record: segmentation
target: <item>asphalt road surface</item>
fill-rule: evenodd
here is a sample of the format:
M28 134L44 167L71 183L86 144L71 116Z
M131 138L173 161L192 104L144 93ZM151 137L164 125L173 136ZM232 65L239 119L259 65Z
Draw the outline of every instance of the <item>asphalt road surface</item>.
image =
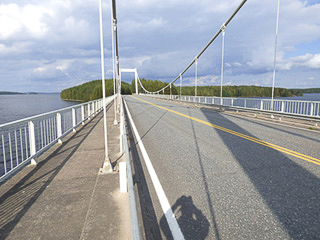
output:
M320 134L318 133L253 121L231 116L212 110L191 107L186 105L143 97L126 96L126 100L134 122L140 135L181 231L186 239L320 239ZM134 166L142 218L141 222L146 239L172 239L172 235L143 158L137 145L131 143L131 148L138 151L134 155Z

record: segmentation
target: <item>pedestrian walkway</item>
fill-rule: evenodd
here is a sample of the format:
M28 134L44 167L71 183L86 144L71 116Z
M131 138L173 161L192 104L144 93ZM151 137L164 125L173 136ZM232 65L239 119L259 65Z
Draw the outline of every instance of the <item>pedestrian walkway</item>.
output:
M94 239L130 239L130 219L128 199L128 194L119 192L119 176L117 172L111 174L99 175L99 168L103 165L104 157L103 116L102 111L90 121L65 138L62 145L57 145L45 152L39 159L36 167L28 166L0 187L0 239ZM119 153L119 127L113 125L113 110L112 105L107 114L110 158L114 165L123 160Z

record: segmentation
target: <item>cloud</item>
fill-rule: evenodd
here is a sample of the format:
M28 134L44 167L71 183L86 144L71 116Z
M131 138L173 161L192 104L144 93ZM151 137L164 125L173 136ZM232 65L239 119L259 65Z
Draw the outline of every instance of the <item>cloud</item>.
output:
M303 66L307 66L305 67L316 69L320 69L320 54L316 54L314 55L310 54L306 54L306 55L295 58L295 61L296 59L299 65L299 63Z
M54 13L53 11L44 7L32 5L26 5L21 7L16 4L12 3L7 5L3 4L0 5L0 39L4 40L11 39L20 35L20 37L24 38L23 34L29 35L33 37L40 37L44 35L48 30L48 26L44 19L46 17L53 17Z
M45 1L25 0L2 0L0 6L0 57L1 85L13 90L17 87L13 81L18 81L31 91L36 91L41 86L50 86L49 91L95 79L101 78L99 22L98 2L94 0L49 0ZM120 66L124 68L137 68L141 77L166 81L172 81L188 65L218 30L223 22L230 16L241 1L235 0L218 1L206 0L140 0L134 1L125 0L117 2L118 27ZM270 73L272 75L275 34L275 29L277 2L268 0L253 0L247 2L227 27L225 38L225 82L241 85L247 84L266 85L270 84ZM300 81L319 88L319 79L307 79L311 76L318 76L320 61L320 5L319 1L281 0L279 35L277 51L277 83L287 87L299 87ZM199 59L198 68L199 84L219 84L221 64L221 35L216 40ZM110 4L103 2L106 76L112 78ZM194 84L194 73L195 67L191 66L184 76L184 84ZM131 81L131 76L126 80Z

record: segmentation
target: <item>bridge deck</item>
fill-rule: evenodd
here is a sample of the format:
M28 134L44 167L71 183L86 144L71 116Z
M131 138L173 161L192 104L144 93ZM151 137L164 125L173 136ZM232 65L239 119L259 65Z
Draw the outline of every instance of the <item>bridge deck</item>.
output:
M103 115L100 113L76 132L67 137L62 145L55 146L39 158L39 164L35 167L29 166L0 187L0 239L104 239L111 236L115 239L128 239L130 235L130 229L120 228L121 224L130 227L128 203L128 194L119 194L118 174L101 175L97 174L104 160ZM113 125L113 111L109 110L108 118L110 158L115 164L119 159L119 128Z
M126 96L125 99L138 132L143 142L150 161L145 161L142 155L135 158L135 172L140 200L144 231L147 239L170 239L173 223L170 230L166 221L168 212L163 210L164 201L168 202L185 239L319 239L320 233L320 150L319 146L320 136L318 132L307 131L266 122L258 122L252 119L240 118L236 115L227 115L223 112L212 109L202 108L189 105L139 96ZM150 167L151 163L159 181L154 184L155 174ZM165 194L158 194L160 186ZM135 146L131 144L133 151Z

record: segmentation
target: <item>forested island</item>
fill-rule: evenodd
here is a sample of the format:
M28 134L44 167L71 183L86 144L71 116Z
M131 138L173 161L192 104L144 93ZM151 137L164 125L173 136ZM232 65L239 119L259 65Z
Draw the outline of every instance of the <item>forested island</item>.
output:
M65 100L79 101L84 102L95 100L101 98L102 98L102 81L100 80L94 80L77 86L62 90L61 94L60 92L60 97ZM107 79L106 81L105 79L105 84L106 96L112 96L114 91L113 86L113 80L111 79ZM125 82L122 82L121 91L122 94L131 94L130 84Z
M249 86L223 86L223 97L271 97L271 91L272 91L271 87ZM220 96L220 86L197 86L197 96ZM275 88L274 97L282 97L303 96L303 91L300 89ZM155 81L142 79L141 81L143 85L147 90L152 92L158 90L162 88L168 84L160 81ZM191 95L191 96L195 95L195 86L183 86L181 89L181 94L184 95ZM172 94L180 94L180 87L174 86L173 84L172 90ZM164 94L170 94L170 88L166 88ZM130 89L134 89L135 84L133 79L131 84L132 88ZM143 90L139 85L139 92L144 92Z
M6 91L5 91L0 91L0 95L20 95L25 93L14 92Z
M97 99L102 98L102 85L101 80L94 80L83 84L63 90L60 94L61 98L65 100L81 101L82 102L91 101ZM271 97L271 87L249 86L223 86L223 97ZM275 88L275 97L282 97L303 96L304 93L320 93L320 88L298 89ZM197 96L220 96L220 86L197 86ZM142 84L148 91L153 92L162 88L169 83L156 80L151 80L141 79ZM121 94L130 94L135 93L135 81L132 80L131 84L122 81ZM194 86L183 86L181 90L182 95L195 95L195 90ZM106 96L109 96L113 94L113 79L106 79ZM173 85L171 91L172 95L180 95L180 87ZM164 94L170 94L170 89L169 87L164 90ZM144 90L139 85L139 92L143 94Z
M25 94L30 95L39 94L36 92L30 92L24 93L16 92L4 91L0 91L0 95L27 95Z
M303 93L320 93L320 88L309 88L305 89L292 89L290 90L299 91Z

